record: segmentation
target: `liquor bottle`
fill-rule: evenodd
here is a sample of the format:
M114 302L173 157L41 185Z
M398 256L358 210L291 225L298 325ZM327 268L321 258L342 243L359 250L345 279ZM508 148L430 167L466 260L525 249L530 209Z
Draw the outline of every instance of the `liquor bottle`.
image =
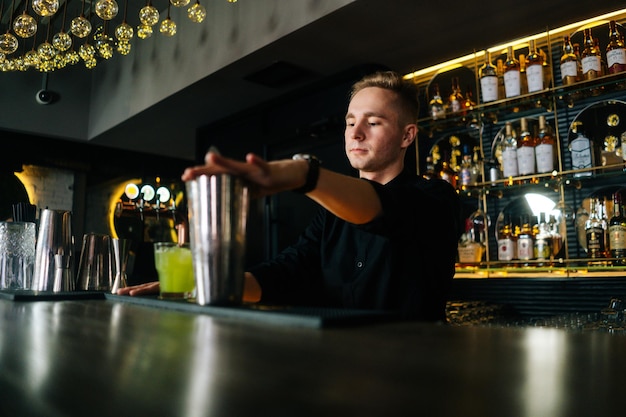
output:
M537 50L535 40L530 40L529 53L526 65L526 75L528 88L528 92L531 93L543 90L545 85L544 82L544 67L543 69L544 60Z
M507 57L504 66L504 73L503 77L504 79L505 93L506 99L521 95L520 63L515 57L512 46L507 46Z
M470 214L469 219L472 225L471 230L471 236L473 241L478 242L484 247L486 247L488 238L488 230L490 226L490 218L483 209L483 202L479 199L477 208L474 212Z
M491 52L487 50L485 52L485 63L480 67L479 72L480 85L481 89L482 102L485 103L498 100L498 83L497 70L491 61Z
M481 155L480 148L479 146L475 146L473 150L472 165L470 172L472 185L476 185L482 177L483 163L483 159Z
M510 214L504 212L503 219L499 226L497 239L498 249L498 261L510 261L515 258L516 252L515 242L513 236L513 229Z
M476 185L476 181L472 181L472 156L469 151L469 146L464 144L463 151L463 155L461 164L461 168L459 174L460 185L463 190L470 186Z
M466 221L465 233L461 235L457 248L458 252L459 263L462 265L469 265L481 262L485 254L485 246L481 243L475 240L472 233L472 227L473 229L472 221L468 218Z
M561 256L564 251L563 238L560 230L561 224L552 213L548 223L551 237L551 241L552 257L555 258Z
M444 180L448 182L455 188L457 187L457 176L456 172L452 169L450 168L448 159L447 161L445 158L442 162L442 167L439 173L439 177Z
M537 224L537 231L534 242L534 250L533 254L535 259L540 260L549 260L552 256L552 238L548 222L546 220L546 213L541 212L539 216L539 220ZM543 265L543 263L539 263L538 265Z
M577 135L569 144L569 150L571 154L572 169L577 170L582 170L591 168L594 166L595 154L592 141L588 138L585 135L582 131L582 122L578 121L573 123L572 132ZM593 175L592 171L585 171L583 172L578 172L574 173L574 177L580 177Z
M517 257L519 260L526 261L533 259L534 251L534 244L532 234L532 228L530 222L530 215L524 213L521 217L521 225L520 232L517 239Z
M502 98L506 97L506 94L504 80L504 61L501 59L497 59L496 62L496 71L498 82L498 98Z
M576 56L578 64L578 78L577 76L578 81L580 81L584 79L583 75L582 74L582 68L581 57L580 44L574 42L573 47L573 51L575 56Z
M601 53L601 49L599 39L596 37L594 37L594 47L600 56L601 68L600 75L602 76L608 74L608 69L606 60L604 58L603 54Z
M458 77L453 77L451 82L452 90L451 95L450 93L448 104L448 108L449 112L453 113L457 113L461 112L464 101L464 98L459 85L459 81Z
M563 85L571 85L579 81L578 77L580 63L572 45L569 36L565 34L564 38L563 53L560 60L560 65L562 81Z
M526 118L520 118L520 132L519 139L517 142L518 149L517 150L517 155L518 175L528 175L536 173L535 164L536 159L535 154L535 141L533 136L528 129L528 123Z
M521 93L523 94L527 92L528 92L527 73L526 69L527 67L527 60L525 55L524 54L520 54L518 60L519 58L520 70L520 83Z
M437 178L437 173L435 169L435 165L433 159L434 158L430 155L426 157L426 170L422 175L422 177L426 179L430 179Z
M613 74L626 71L626 49L620 33L617 29L616 22L612 19L609 23L609 41L606 50L606 56L608 71L609 74Z
M624 209L622 192L619 190L613 193L613 214L608 223L609 241L610 254L612 258L616 258L615 264L623 265L626 264L626 216Z
M584 80L591 80L601 76L601 55L599 50L595 47L594 40L592 36L591 28L585 28L583 32L584 34L584 40L583 49L581 53L581 59L582 71Z
M539 118L539 127L536 140L535 151L537 173L548 173L553 171L555 166L554 160L555 152L554 153L555 143L551 127L547 124L545 116L541 115Z
M589 258L604 258L606 249L605 245L606 237L606 231L602 224L602 221L599 212L599 202L594 197L590 201L590 213L585 225L585 232L587 247L587 254Z
M433 84L433 94L432 98L429 103L430 115L433 120L444 119L445 117L445 108L442 97L441 97L438 83Z
M518 167L517 148L517 141L513 133L511 122L505 122L505 135L501 142L502 154L502 170L504 178L515 177L519 175Z

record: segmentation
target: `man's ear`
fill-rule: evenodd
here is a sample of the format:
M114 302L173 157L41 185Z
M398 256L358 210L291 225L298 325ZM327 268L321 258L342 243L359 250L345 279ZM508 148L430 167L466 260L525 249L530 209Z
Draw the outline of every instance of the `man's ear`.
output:
M416 139L418 129L416 124L407 124L404 129L404 133L402 141L402 148L406 148L412 144Z

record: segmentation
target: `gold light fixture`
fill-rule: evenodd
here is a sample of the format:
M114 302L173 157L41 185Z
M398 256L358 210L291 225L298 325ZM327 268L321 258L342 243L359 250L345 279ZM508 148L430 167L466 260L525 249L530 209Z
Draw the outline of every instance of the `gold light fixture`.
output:
M127 55L131 50L131 43L135 37L142 39L150 38L156 29L165 37L176 36L178 26L170 16L170 7L185 8L187 16L193 23L200 23L205 20L207 13L206 8L197 0L145 0L144 6L139 5L131 15L128 14L128 3L132 5L138 0L125 0L123 13L120 12L119 0L0 0L0 72L36 70L42 72L49 72L61 69L68 65L74 65L82 60L87 68L92 69L101 61L111 58L114 54ZM163 10L167 7L166 17L162 20L159 8ZM238 0L227 0L229 4Z

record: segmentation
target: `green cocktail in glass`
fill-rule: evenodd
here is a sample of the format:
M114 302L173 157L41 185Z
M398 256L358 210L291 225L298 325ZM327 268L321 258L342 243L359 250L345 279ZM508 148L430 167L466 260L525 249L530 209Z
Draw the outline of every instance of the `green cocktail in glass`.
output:
M155 264L158 275L160 286L160 299L187 299L192 297L195 289L195 283L192 262L192 255L188 244L181 246L173 242L155 242L154 246Z

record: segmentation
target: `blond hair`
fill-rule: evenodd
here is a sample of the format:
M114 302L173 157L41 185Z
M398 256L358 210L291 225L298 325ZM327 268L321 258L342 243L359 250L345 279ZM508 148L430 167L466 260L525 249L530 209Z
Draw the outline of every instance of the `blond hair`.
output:
M401 119L403 123L415 123L418 118L419 111L418 92L417 88L414 84L403 79L401 75L393 71L379 71L372 74L367 75L353 85L350 94L350 101L360 91L366 88L372 87L376 87L392 91L397 95L399 102L399 110L401 114Z

